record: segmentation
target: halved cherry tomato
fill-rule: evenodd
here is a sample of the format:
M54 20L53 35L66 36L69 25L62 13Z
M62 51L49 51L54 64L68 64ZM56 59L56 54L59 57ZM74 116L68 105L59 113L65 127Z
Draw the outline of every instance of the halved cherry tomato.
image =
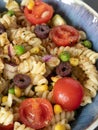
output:
M50 32L50 39L52 39L54 43L58 45L59 46L72 46L77 43L77 42L79 38L79 34L78 29L77 31L74 27L67 25L59 25L61 26L56 26L53 28L52 29Z
M33 24L39 24L46 23L50 20L53 15L54 10L53 10L52 6L44 2L37 0L35 2L34 8L33 6L32 10L29 10L26 6L24 9L24 13L29 22L31 22Z
M82 85L76 80L72 78L68 77L63 77L65 78L62 78L58 80L57 81L54 86L53 91L53 98L54 102L61 105L64 110L68 110L69 111L77 109L79 107L83 97L83 92Z
M8 124L10 125L7 125L3 126L5 125L0 125L0 130L13 130L14 129L14 125L12 124Z
M49 101L43 98L31 98L24 100L21 104L19 110L20 119L22 122L23 123L28 126L35 129L39 129L44 127L48 125L48 124L51 120L53 116L53 111L52 106Z

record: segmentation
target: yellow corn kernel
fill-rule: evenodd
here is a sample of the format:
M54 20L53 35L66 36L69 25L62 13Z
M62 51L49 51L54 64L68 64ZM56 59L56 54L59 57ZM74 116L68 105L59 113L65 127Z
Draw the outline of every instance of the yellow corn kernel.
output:
M35 88L35 92L43 92L48 90L48 86L45 84L44 85L36 86Z
M57 114L61 113L63 111L61 106L57 104L55 105L54 106L54 113Z
M62 124L58 123L57 125L56 123L54 130L66 130L66 128L64 124Z
M79 63L79 59L77 58L70 58L70 60L69 60L71 65L73 66L77 66Z
M54 83L55 82L62 77L58 76L54 76L56 77L51 77L51 79Z
M17 97L21 97L22 93L21 89L19 87L15 87L15 94Z
M31 10L33 9L31 8L33 8L35 4L34 0L30 0L30 1L27 6L28 9Z
M29 51L33 54L38 54L40 51L39 47L34 47Z
M7 102L8 96L3 96L1 102L2 100L2 104L3 103Z

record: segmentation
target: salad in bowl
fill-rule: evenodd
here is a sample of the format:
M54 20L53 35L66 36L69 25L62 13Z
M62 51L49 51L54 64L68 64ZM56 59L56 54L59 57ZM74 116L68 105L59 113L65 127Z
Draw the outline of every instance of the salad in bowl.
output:
M5 6L5 11L0 12L0 129L9 130L70 130L72 129L79 130L81 126L75 128L72 122L76 123L77 113L83 109L80 116L84 114L85 108L88 107L86 110L90 111L91 107L88 105L97 102L92 100L97 96L98 86L98 72L95 64L97 64L98 54L94 49L93 41L89 37L89 33L86 32L84 28L75 25L73 21L72 22L68 21L67 17L68 16L64 17L67 12L60 14L60 9L56 9L61 2L63 8L63 2L56 0L52 1L32 0L23 0L19 3L14 0L4 0ZM85 129L85 125L81 129L81 130ZM68 15L71 16L71 13Z

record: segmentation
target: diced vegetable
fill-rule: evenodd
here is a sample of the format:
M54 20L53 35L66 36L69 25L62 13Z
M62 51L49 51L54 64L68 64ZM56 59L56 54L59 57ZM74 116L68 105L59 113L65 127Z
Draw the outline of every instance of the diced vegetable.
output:
M56 123L54 130L66 130L65 125L63 124L58 123L57 125Z
M62 107L60 105L56 104L55 106L54 104L54 113L57 114L61 113L62 111Z
M88 40L86 40L81 43L86 47L90 49L91 47L92 49L92 43Z
M43 92L48 90L48 86L44 84L45 85L40 85L36 87L35 88L35 92Z
M7 102L8 96L3 96L2 99L2 103L3 103Z
M66 24L66 22L61 15L57 14L55 14L51 21L51 25L54 26L56 26Z
M30 0L29 4L27 6L28 9L31 10L33 9L31 8L33 8L35 4L34 0Z
M17 55L22 55L25 51L25 50L24 46L20 45L15 45L14 48L16 52Z
M73 66L77 66L79 63L79 59L77 58L70 58L70 60L69 60L71 65Z
M17 97L21 97L22 93L21 89L19 87L15 87L15 94Z
M57 81L54 86L53 89L53 99L55 103L61 105L61 107L65 110L71 111L77 109L79 107L83 97L83 92L84 94L83 89L83 87L80 83L80 82L72 78L68 77L63 77L65 78L62 78L58 80Z
M70 56L69 52L65 51L64 51L60 53L59 58L62 59L60 60L64 62L69 61L70 57Z
M16 15L14 14L16 13L12 10L10 10L6 13L10 16Z
M29 51L33 54L38 54L40 52L40 48L38 47L34 47Z
M9 93L14 94L15 94L14 88L10 88L8 91Z

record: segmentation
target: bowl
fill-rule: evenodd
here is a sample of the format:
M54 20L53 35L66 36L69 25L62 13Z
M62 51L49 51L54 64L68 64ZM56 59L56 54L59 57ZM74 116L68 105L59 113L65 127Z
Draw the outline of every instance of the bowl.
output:
M56 12L57 13L58 13L63 17L64 17L67 22L72 25L80 29L84 30L87 34L88 39L93 42L93 48L97 53L98 51L98 15L93 9L83 2L79 0L43 0L53 6ZM78 110L76 118L71 124L72 128L72 130L92 130L97 126L98 122L98 96L97 94L95 98L94 98L92 103L87 105L84 107ZM0 3L0 11L4 11L4 2L1 0ZM17 1L20 2L20 0Z

